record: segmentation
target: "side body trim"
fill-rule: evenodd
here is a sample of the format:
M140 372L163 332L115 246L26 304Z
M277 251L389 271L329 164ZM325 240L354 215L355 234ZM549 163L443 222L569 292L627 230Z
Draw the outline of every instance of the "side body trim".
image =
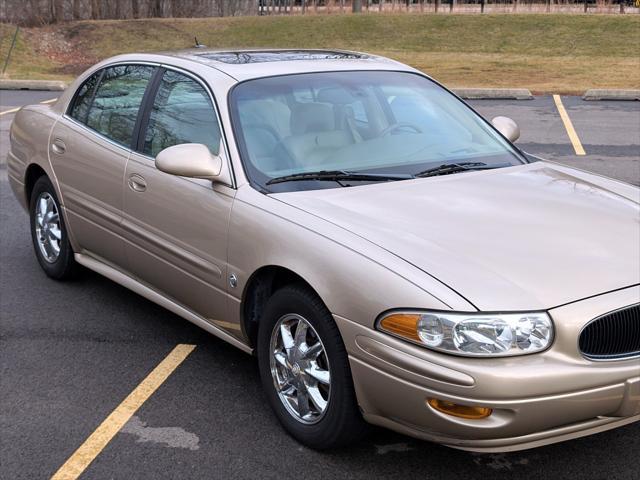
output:
M238 348L246 353L253 354L253 349L196 314L192 312L131 277L87 254L74 253L74 257L77 262L89 269L94 271L127 288L198 326L208 332Z

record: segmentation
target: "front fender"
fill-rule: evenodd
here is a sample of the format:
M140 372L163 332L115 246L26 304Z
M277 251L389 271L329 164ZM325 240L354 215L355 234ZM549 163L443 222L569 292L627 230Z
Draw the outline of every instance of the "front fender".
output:
M475 311L474 307L448 287L394 255L339 227L281 202L247 186L239 189L235 199L229 229L229 272L237 276L237 286L230 291L234 304L230 312L232 321L241 321L241 296L251 275L261 267L275 265L287 268L306 280L322 299L332 313L372 328L376 318L381 312L394 308L454 309L460 311Z

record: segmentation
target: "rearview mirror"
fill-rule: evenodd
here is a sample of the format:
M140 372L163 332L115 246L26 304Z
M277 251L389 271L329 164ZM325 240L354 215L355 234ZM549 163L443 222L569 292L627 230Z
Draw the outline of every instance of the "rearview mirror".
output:
M158 169L169 174L186 177L207 179L212 180L219 180L223 169L223 161L220 156L212 154L207 146L203 144L190 143L175 145L167 148L158 153L155 160L155 164Z
M508 117L502 116L498 116L493 118L491 122L496 129L503 135L512 142L515 142L520 136L520 130L516 122Z

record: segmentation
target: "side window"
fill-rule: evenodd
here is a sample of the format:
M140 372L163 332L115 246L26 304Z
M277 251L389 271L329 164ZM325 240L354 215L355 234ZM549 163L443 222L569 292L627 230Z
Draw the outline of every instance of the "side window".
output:
M101 76L103 72L102 69L87 79L78 90L75 96L74 103L68 115L82 123L86 123L88 112Z
M214 107L208 94L200 84L191 78L178 72L167 70L164 75L160 84L150 113L148 127L145 134L143 153L155 157L161 150L174 145L188 143L198 143L205 144L213 154L218 154L221 135Z
M365 124L369 123L368 117L363 103L360 99L357 101L352 103L350 106L352 110L354 119L359 122Z
M127 147L131 145L132 137L138 113L147 85L153 74L155 67L142 65L119 65L105 69L86 117L86 125L109 138Z

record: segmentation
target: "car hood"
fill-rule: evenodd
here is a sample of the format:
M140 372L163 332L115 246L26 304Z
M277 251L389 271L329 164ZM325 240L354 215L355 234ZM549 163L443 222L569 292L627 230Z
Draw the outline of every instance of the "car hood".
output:
M640 212L637 189L602 177L543 162L501 169L355 187L273 194L275 198L339 226L398 256L447 285L483 311L545 309L639 283L640 279Z

